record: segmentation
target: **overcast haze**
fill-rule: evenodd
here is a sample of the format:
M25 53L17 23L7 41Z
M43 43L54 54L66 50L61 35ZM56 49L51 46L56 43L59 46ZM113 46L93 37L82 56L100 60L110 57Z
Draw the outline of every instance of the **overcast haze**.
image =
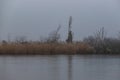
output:
M0 31L1 39L7 39L9 35L13 40L16 36L23 36L23 35L28 37L28 39L36 40L39 39L40 36L48 36L48 34L52 31L56 30L59 24L61 24L62 27L59 32L61 35L62 40L66 39L67 34L68 22L69 16L72 16L73 18L72 30L74 33L74 38L75 40L82 39L87 36L92 35L95 31L101 27L105 27L106 31L108 36L116 37L118 32L119 30L120 32L120 1L118 0L1 0L0 5L0 10L1 24Z

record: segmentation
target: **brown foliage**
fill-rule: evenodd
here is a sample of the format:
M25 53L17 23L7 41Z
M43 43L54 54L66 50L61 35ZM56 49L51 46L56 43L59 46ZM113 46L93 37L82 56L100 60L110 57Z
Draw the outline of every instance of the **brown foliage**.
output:
M93 48L90 46L84 43L80 43L76 44L77 43L72 44L60 43L55 44L45 43L36 44L38 43L23 44L18 44L13 43L9 44L6 44L0 45L0 54L3 55L55 55L59 54L66 55L83 54L89 54L94 52L94 48Z

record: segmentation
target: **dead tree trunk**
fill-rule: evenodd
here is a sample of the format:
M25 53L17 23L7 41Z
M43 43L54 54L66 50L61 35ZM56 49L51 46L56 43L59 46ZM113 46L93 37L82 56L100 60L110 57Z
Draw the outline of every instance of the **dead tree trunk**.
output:
M71 27L72 21L72 16L70 16L69 20L68 33L68 37L66 41L68 43L72 43L73 41L73 35L71 30L72 26Z

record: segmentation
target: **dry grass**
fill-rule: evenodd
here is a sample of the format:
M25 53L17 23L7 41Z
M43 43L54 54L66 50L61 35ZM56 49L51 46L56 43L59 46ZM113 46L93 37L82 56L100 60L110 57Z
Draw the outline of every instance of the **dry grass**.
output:
M90 54L94 52L94 48L93 48L90 46L84 43L72 44L61 43L57 44L39 43L41 44L34 43L26 44L18 44L12 43L10 44L1 44L0 47L0 54L3 55L56 55L60 54L67 55L82 54Z

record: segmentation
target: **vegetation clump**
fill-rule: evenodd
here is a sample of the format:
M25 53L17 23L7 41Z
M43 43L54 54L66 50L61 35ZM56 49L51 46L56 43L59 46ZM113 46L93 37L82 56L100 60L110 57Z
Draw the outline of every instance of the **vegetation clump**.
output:
M32 42L34 43L20 44L13 43L7 44L1 44L0 47L0 55L62 55L60 54L65 55L69 55L84 54L89 54L87 53L92 54L94 52L94 48L84 43L76 43L72 44L62 43L38 43Z

